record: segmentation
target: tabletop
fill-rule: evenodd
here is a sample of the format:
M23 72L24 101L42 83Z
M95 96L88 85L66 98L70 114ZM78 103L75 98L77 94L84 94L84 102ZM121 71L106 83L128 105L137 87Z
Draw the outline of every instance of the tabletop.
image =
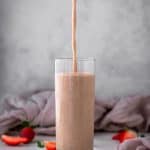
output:
M110 133L96 133L94 139L94 150L117 150L117 144L118 144L117 142L112 140L112 135L114 134ZM27 145L23 145L15 147L8 146L4 144L1 141L0 144L0 150L44 150L44 148L42 149L37 147L36 143L33 141L33 143ZM35 139L35 141L38 140L46 140L50 141L55 140L55 137L47 136L37 136Z

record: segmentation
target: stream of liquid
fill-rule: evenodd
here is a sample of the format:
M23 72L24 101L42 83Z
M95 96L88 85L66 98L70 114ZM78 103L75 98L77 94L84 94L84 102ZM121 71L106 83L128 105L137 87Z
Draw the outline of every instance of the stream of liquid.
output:
M73 64L72 68L73 72L77 72L78 71L77 60L77 48L76 35L77 21L77 1L76 0L72 0L72 48L73 56L73 60L72 64Z

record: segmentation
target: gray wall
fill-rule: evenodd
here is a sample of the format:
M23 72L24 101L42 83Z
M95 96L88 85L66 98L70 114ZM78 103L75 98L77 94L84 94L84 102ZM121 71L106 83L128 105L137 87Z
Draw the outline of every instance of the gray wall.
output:
M97 95L108 97L141 94L150 94L150 13L150 0L78 0L79 7L78 34L78 41L79 57L85 57L94 56L97 60L97 83L96 87ZM53 88L54 82L54 58L62 56L71 57L71 24L70 20L71 16L71 0L0 0L0 99L6 94L15 94L29 91L41 88Z

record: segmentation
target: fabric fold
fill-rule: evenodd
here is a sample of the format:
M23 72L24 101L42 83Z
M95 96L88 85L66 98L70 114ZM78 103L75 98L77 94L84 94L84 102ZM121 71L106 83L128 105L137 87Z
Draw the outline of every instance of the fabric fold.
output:
M34 130L39 134L55 135L55 96L54 91L47 90L45 91L34 92L27 96L8 96L0 102L0 134L7 132L11 128L15 127L21 123L21 122L26 120L30 121L34 125L38 125L38 127ZM131 97L120 98L120 99L116 98L107 100L99 98L96 98L95 103L95 131L117 131L121 130L125 128L131 128L135 129L139 131L145 132L149 131L150 121L150 96L129 96Z
M144 137L146 138L141 138L131 139L126 141L121 144L120 143L119 150L150 150L150 137Z

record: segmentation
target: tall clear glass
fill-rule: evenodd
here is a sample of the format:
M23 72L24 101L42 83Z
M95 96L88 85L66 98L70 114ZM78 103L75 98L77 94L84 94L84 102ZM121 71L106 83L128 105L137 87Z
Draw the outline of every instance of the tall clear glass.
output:
M56 142L57 150L93 150L94 123L94 110L95 90L95 60L92 58L82 59L78 59L78 72L72 72L72 59L66 58L67 59L64 58L60 59L56 59L55 62L55 83L56 111Z

